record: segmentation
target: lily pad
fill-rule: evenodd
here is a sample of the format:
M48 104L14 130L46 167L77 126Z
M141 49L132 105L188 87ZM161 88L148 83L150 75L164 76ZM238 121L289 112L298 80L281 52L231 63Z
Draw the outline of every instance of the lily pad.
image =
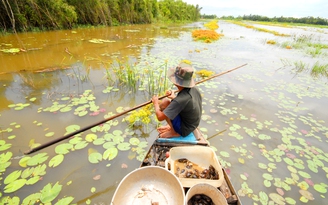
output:
M89 145L88 144L86 141L82 141L80 142L76 144L75 144L74 148L75 150L79 150L84 148Z
M112 147L116 147L114 146L118 143L114 142L107 142L103 144L103 148L108 149Z
M284 205L285 203L285 199L280 195L276 193L270 193L269 195L270 199L271 199L276 203L280 205Z
M101 145L105 143L105 139L103 138L99 138L93 141L94 146L95 145Z
M74 197L68 196L70 197L66 197L61 199L57 201L54 205L66 205L71 204L71 203L74 199Z
M62 189L62 185L59 185L58 182L52 187L50 183L47 184L41 191L41 195L40 199L42 203L49 203L53 201L59 194Z
M46 174L46 170L47 166L44 164L40 165L37 165L39 166L35 167L33 174L35 176L42 176Z
M70 152L70 151L73 147L73 145L69 143L62 143L64 144L60 144L56 146L55 151L57 154L66 154Z
M18 48L12 48L8 49L4 49L0 50L1 51L5 53L9 53L14 54L20 52L20 49Z
M220 151L221 156L225 157L229 157L231 155L229 153L224 151Z
M65 135L69 134L70 133L74 132L78 130L80 130L80 126L78 125L71 125L67 127L66 126L66 131Z
M90 162L96 164L94 163L99 163L102 159L102 155L99 153L94 153L90 154L88 158Z
M98 138L96 134L90 133L91 134L87 134L85 138L87 142L91 142Z
M34 171L34 167L31 167L27 168L22 172L21 177L22 178L26 178L30 177L33 173Z
M140 142L138 145L138 147L143 148L149 147L148 146L148 142L146 141L142 141L144 142Z
M49 132L48 134L47 132L45 136L47 137L51 137L56 133L53 132Z
M32 157L26 156L24 157L21 159L20 158L19 165L22 167L27 167L27 164L28 160Z
M4 191L4 193L12 193L18 190L24 186L27 180L25 179L19 179L17 180L12 182L5 186Z
M131 145L136 145L137 146L140 142L141 141L137 138L133 137L132 139L131 137L129 141Z
M314 187L314 189L318 192L323 194L327 193L327 186L324 186L320 184L315 184Z
M118 154L118 149L116 147L112 147L108 149L103 153L103 159L106 160L111 160L115 158Z
M4 151L10 148L11 148L12 144L8 143L7 143L3 140L1 140L0 143L0 151ZM1 143L2 142L4 143Z
M61 154L54 156L49 162L49 167L55 167L59 165L64 159L64 155L62 154Z
M122 151L125 151L131 149L130 147L130 143L125 142L121 142L123 143L118 144L117 148Z
M39 176L35 176L27 180L26 185L32 185L36 183L40 180L41 177Z
M30 166L34 166L40 164L41 164L47 160L48 158L47 153L40 153L36 155L35 155L27 161L27 165Z
M21 170L17 170L11 173L5 178L4 183L4 184L8 184L16 180L20 177L22 171Z

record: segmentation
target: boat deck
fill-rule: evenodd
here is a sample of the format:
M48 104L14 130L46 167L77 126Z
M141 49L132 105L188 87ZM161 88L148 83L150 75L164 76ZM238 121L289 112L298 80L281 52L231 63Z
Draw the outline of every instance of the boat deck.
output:
M149 151L141 165L141 167L148 166L159 166L165 168L165 161L167 157L166 153L169 152L172 147L183 146L200 145L205 146L209 146L207 142L204 138L198 128L193 133L196 140L191 142L189 141L180 140L177 138L172 138L166 139L158 138L151 147ZM229 205L240 205L242 204L239 197L236 192L235 188L233 186L229 177L224 168L222 168L224 179L222 185L218 188L226 199ZM186 194L189 188L184 187Z

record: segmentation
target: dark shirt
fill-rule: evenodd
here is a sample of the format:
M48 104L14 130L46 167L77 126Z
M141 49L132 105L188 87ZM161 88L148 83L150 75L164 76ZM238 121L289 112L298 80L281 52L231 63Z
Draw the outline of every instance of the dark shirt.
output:
M164 114L170 119L172 120L179 114L181 118L181 134L182 136L186 136L195 130L198 126L200 122L202 111L202 98L200 93L196 87L192 87L194 88L185 88L179 92L177 96L173 99L168 107L164 110Z

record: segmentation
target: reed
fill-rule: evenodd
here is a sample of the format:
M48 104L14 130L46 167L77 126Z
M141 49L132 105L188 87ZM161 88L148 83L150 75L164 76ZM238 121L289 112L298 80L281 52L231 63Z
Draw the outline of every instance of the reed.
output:
M324 77L328 78L328 64L321 64L318 62L316 62L312 67L310 73L312 77Z

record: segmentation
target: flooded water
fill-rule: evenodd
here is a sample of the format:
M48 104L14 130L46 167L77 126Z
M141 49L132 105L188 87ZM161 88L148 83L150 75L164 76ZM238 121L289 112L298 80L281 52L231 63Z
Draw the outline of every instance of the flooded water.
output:
M316 63L327 64L328 49L322 49L320 55L310 56L306 49L287 49L282 46L266 44L266 40L274 40L279 43L290 42L298 35L310 36L313 42L328 44L328 29L285 28L270 26L254 25L287 34L292 37L280 37L220 21L218 32L225 34L219 41L208 44L193 41L190 31L203 26L200 22L185 26L162 27L153 25L142 25L107 28L95 28L12 35L0 37L0 49L19 48L19 53L0 52L0 129L1 189L2 198L8 196L23 203L41 198L36 194L47 192L50 184L55 194L48 196L54 204L61 198L79 204L109 204L117 186L124 176L138 167L145 153L157 136L156 126L153 122L146 127L129 129L128 123L123 121L124 117L119 117L103 125L24 157L24 153L33 146L43 144L60 137L74 130L91 125L119 112L122 108L133 107L150 100L152 94L143 89L133 92L115 80L113 73L107 74L116 60L129 61L142 68L153 69L165 69L184 59L190 60L197 70L206 69L218 73L248 63L244 67L198 86L202 93L204 111L200 128L207 137L229 175L244 204L325 204L328 185L328 154L326 150L328 134L328 109L328 80L323 78L314 79L307 73L294 74L295 63L301 62L310 67ZM140 79L146 84L147 79ZM41 197L45 204L46 199Z

